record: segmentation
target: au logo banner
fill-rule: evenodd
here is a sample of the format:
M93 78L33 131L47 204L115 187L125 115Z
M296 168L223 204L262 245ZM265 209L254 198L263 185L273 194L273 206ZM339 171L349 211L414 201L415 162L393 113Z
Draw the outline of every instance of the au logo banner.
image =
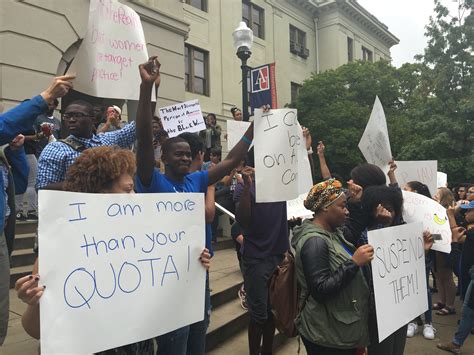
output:
M252 69L250 75L251 83L250 100L250 104L252 109L259 108L264 105L270 105L273 109L277 108L276 82L275 81L275 63L271 63Z

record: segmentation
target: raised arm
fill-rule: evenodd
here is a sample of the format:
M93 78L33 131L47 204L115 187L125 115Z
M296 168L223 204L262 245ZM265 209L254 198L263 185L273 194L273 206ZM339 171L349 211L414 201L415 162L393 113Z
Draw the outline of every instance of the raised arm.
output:
M392 159L389 163L389 170L387 174L389 178L390 184L392 186L398 186L398 183L395 175L395 171L397 168L397 166L394 160Z
M253 122L252 122L242 138L234 147L228 154L226 158L221 162L214 167L210 169L208 173L209 177L209 185L213 184L220 180L225 176L229 174L232 170L238 166L240 162L244 159L247 153L252 140L253 140Z
M320 169L323 180L327 180L327 179L331 178L331 174L325 159L324 151L325 149L324 142L320 141L319 140L317 148L317 152L319 160L320 165Z
M150 58L148 62L140 65L139 68L141 80L139 100L136 118L136 127L137 149L136 153L137 161L137 175L141 182L145 186L150 186L155 164L153 145L152 122L152 113L151 96L153 86L160 76L160 64L155 56ZM158 89L158 85L155 87Z

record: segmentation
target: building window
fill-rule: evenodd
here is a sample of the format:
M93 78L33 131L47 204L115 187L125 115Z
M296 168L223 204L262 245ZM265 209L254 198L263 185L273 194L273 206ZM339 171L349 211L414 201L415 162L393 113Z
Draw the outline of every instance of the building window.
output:
M186 91L198 94L205 95L209 95L208 80L209 82L208 71L208 52L202 50L192 46L185 44L185 85Z
M352 62L354 58L353 57L353 39L348 37L347 38L347 48L348 62Z
M207 0L186 0L186 3L194 7L207 12Z
M362 46L362 58L364 61L368 61L372 62L373 60L373 52L368 49Z
M301 85L293 82L291 82L291 103L295 103L301 87Z
M306 48L306 33L291 25L290 26L290 52L296 54L301 57L306 59L309 55L309 49Z
M261 8L253 4L248 1L242 1L242 21L244 21L250 29L252 29L254 35L259 38L264 39L264 10Z

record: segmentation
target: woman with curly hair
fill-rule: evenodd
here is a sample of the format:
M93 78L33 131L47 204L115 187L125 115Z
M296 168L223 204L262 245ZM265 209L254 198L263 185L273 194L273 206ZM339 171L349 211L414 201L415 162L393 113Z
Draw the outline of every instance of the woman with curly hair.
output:
M134 193L134 177L136 170L136 163L135 156L131 151L114 147L104 146L85 150L68 169L64 186L65 191L88 193ZM47 286L39 285L40 276L38 274L38 259L36 259L32 274L19 279L15 285L18 297L29 306L22 317L22 324L26 332L33 337L40 340L39 300ZM146 340L97 353L103 355L154 355L154 348L153 339ZM201 255L201 263L208 270L210 259L209 251L205 248Z

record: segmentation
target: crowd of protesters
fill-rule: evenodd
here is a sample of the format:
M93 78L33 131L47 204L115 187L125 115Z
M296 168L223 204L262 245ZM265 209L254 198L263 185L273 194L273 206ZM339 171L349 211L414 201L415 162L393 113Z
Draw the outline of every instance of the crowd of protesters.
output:
M299 313L294 322L308 354L341 354L400 355L404 353L406 338L415 336L420 326L425 339L435 339L436 331L432 323L432 310L445 317L461 314L459 326L451 342L438 344L438 348L458 354L474 325L474 185L460 184L453 190L441 186L433 197L425 184L415 181L399 186L395 177L396 164L391 160L388 175L375 165L364 164L354 167L346 184L331 171L325 158L323 142L318 142L316 152L321 173L305 199L305 208L313 212L313 218L288 222L286 202L258 203L256 197L253 149L249 150L253 137L253 124L223 159L222 150L222 129L212 112L205 117L206 128L198 134L184 133L170 139L158 116L153 116L152 89L160 86L160 64L155 56L139 67L141 86L136 121L124 125L120 106L112 105L106 108L81 100L71 102L60 111L68 136L61 140L62 122L55 116L59 101L73 86L74 76L60 76L41 94L0 115L0 139L3 144L0 165L4 181L0 203L1 224L0 247L0 346L7 334L9 301L9 256L12 250L15 220L38 219L37 190L46 189L91 193L205 193L206 246L200 256L202 268L209 269L219 228L219 216L215 202L236 216L231 229L244 282L239 292L242 306L249 312L248 351L251 355L272 353L275 330L275 320L269 300L268 282L291 246L295 252L296 277L301 292ZM367 241L368 231L404 224L402 188L434 199L447 209L452 235L452 252L448 254L432 251L433 237L424 231L426 276L430 286L427 291L429 309L425 314L403 326L383 341L379 342L371 265L375 250ZM100 354L165 354L169 355L204 354L205 338L211 315L209 278L206 274L204 320L151 339L105 351ZM41 282L36 259L32 274L19 279L15 286L19 298L28 305L22 319L23 328L33 337L40 340L39 301L47 288ZM313 166L311 133L303 128L308 156ZM242 112L236 107L231 110L234 120L242 121ZM460 310L455 307L456 292L464 302Z

